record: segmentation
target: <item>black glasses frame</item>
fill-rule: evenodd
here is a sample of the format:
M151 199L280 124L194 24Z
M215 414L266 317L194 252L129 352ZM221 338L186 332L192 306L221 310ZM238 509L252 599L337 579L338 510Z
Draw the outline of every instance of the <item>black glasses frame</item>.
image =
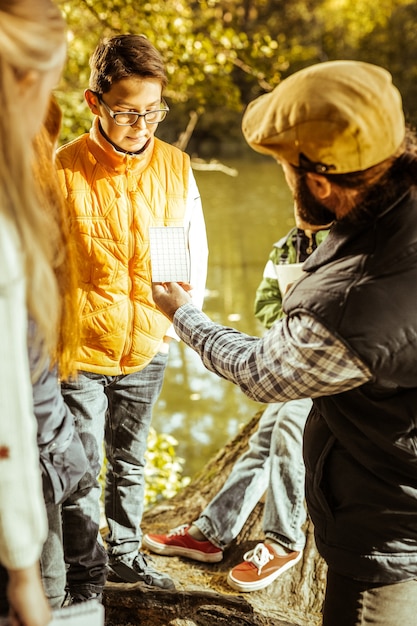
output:
M170 109L163 98L161 103L165 108L149 111L142 114L135 111L126 111L114 112L103 100L101 95L96 94L99 102L105 109L109 115L114 121L117 126L134 126L140 118L144 118L146 124L157 124L164 120ZM133 118L129 122L121 123L117 118L123 116L130 116ZM158 119L157 120L151 119L157 115Z

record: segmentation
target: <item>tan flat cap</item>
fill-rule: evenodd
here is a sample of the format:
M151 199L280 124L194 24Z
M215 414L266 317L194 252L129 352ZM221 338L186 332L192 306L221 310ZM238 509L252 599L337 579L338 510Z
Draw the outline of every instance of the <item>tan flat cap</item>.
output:
M243 133L248 143L254 150L284 159L295 166L311 162L310 169L322 173L335 174L362 171L385 160L396 152L404 139L405 125L401 96L397 88L393 85L391 74L384 68L358 61L332 61L314 65L297 72L284 80L271 92L261 96L249 104L243 117L242 126Z

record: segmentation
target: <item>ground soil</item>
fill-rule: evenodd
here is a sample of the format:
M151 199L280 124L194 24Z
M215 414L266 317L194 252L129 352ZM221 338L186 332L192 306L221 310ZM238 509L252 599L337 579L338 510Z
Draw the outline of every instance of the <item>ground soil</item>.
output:
M309 521L306 525L307 544L300 562L281 576L264 590L240 595L229 587L226 580L229 569L241 561L244 553L263 540L262 529L263 499L262 497L236 541L225 551L223 561L215 564L205 564L181 558L152 555L155 567L168 573L175 582L176 591L166 591L148 588L140 584L107 583L104 600L107 626L321 626L321 608L324 592L326 568L315 547L312 527ZM145 513L142 526L143 532L151 531L165 533L170 529L196 519L203 508L221 487L235 461L246 447L249 438L256 428L260 414L257 414L241 432L215 456L191 483L172 499L158 503Z

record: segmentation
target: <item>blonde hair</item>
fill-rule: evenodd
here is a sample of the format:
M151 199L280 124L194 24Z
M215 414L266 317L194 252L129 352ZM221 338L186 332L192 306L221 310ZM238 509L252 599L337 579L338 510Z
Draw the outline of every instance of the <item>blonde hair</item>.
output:
M55 239L53 261L53 268L56 276L61 304L58 323L58 334L56 350L51 354L53 362L57 364L61 379L66 379L75 374L75 360L76 352L79 346L79 318L77 308L76 290L77 286L77 268L75 260L75 244L70 235L68 213L64 196L61 190L53 161L53 157L61 128L62 112L53 95L50 100L47 114L43 126L34 140L34 171L38 192L48 220L49 228L56 234Z
M41 73L57 68L63 63L65 51L65 23L60 12L51 0L0 0L0 210L14 225L19 235L24 258L28 312L37 324L39 345L43 346L44 355L54 353L57 344L60 319L60 297L54 267L54 258L59 248L60 235L58 222L49 219L50 215L33 171L33 147L30 139L25 136L25 125L21 123L28 111L20 104L19 91L19 80L32 70Z

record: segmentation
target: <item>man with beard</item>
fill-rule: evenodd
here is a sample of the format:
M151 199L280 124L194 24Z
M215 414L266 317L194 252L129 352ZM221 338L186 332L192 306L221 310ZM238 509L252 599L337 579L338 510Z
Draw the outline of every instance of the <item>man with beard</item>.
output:
M282 166L302 218L311 223L335 222L328 237L302 266L306 274L290 289L284 300L285 316L261 340L215 324L189 303L188 287L170 283L154 286L154 299L161 310L172 319L179 336L199 353L206 367L236 384L253 400L271 402L311 396L313 403L304 434L307 505L314 524L317 547L328 564L327 588L323 611L323 626L410 626L416 624L417 604L417 156L415 135L406 130L400 94L393 85L391 75L381 67L354 61L337 61L318 64L295 73L249 105L243 119L243 133L254 150L273 155Z

